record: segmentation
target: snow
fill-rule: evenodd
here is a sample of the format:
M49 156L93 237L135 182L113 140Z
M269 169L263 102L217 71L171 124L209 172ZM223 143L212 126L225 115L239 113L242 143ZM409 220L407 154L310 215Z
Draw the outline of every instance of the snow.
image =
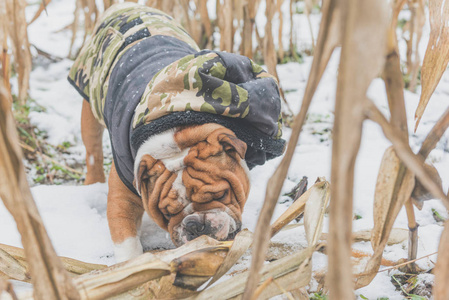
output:
M60 185L32 187L32 192L57 254L89 262L111 265L115 262L106 216L107 184L95 184L87 186ZM85 154L81 141L80 126L81 98L65 79L72 62L69 58L45 67L37 67L32 71L30 93L37 103L47 108L45 112L33 112L30 116L32 123L48 133L48 141L55 145L68 141L74 145L71 150L75 159L82 160ZM339 54L338 48L333 55L315 95L286 180L281 194L287 192L304 176L308 177L310 186L318 176L330 179L333 112L338 68ZM373 228L373 205L374 189L380 164L384 151L391 145L377 125L370 121L365 121L363 129L363 135L355 172L354 195L354 214L362 218L353 221L353 231ZM29 27L30 42L43 50L60 57L67 57L71 34L70 30L56 31L71 23L73 16L73 1L54 0L48 7L48 17L44 14ZM428 106L417 132L413 134L415 109L419 100L420 87L417 94L406 91L405 98L412 150L416 151L435 122L449 105L449 73L446 71ZM418 257L436 252L440 235L443 227L433 217L432 208L447 218L449 214L439 200L430 200L425 203L422 211L415 210L419 228L419 240ZM282 159L277 158L251 171L251 190L243 216L243 226L253 231L264 200L267 182ZM295 113L299 111L312 59L306 56L303 63L289 63L277 66L280 80L290 106ZM369 299L384 297L395 300L404 298L391 282L391 273L381 271L369 286L355 292ZM143 224L142 240L145 250L174 248L167 233L158 228L146 215ZM429 158L441 175L443 182L443 190L447 191L449 187L449 133L447 131ZM21 247L21 242L14 221L0 202L0 243ZM293 229L282 231L272 240L299 248L306 247L304 228L300 226ZM383 81L377 77L371 84L368 95L387 117L388 106ZM304 15L295 15L295 24L300 24L297 34L299 47L310 48L311 35ZM384 258L394 261L407 257L407 242L385 247ZM316 252L313 257L313 270L323 270L326 266L327 256ZM291 203L286 196L281 196L273 217L277 218ZM417 262L421 268L431 269L436 259L435 255ZM407 218L403 209L393 227L407 228ZM367 242L355 243L353 248L372 253L371 245ZM250 257L246 256L231 270L242 269L250 263ZM315 39L318 31L319 15L311 15ZM427 22L421 48L425 49L430 27ZM104 137L105 155L110 155L107 133ZM264 13L258 13L257 24L263 24ZM291 133L290 129L284 127L284 138L288 139ZM29 19L34 13L36 5L27 10ZM328 215L324 220L324 231L328 230ZM426 282L432 281L432 275L424 273ZM277 22L273 20L273 29L276 33ZM78 37L75 43L75 48L83 37ZM284 26L284 38L288 31L288 26ZM258 26L262 36L264 27ZM404 52L404 45L401 41L400 46ZM263 1L259 10L264 9ZM311 286L317 286L312 280ZM214 11L213 5L209 10Z

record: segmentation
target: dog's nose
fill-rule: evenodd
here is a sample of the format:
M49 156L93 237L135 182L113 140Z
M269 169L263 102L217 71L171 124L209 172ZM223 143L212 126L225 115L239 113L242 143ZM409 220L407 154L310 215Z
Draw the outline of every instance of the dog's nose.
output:
M204 216L202 219L200 216L196 215L190 215L192 216L187 216L183 221L187 235L187 237L186 235L188 241L192 240L202 235L207 235L211 232L210 227L209 225L208 227L204 221Z

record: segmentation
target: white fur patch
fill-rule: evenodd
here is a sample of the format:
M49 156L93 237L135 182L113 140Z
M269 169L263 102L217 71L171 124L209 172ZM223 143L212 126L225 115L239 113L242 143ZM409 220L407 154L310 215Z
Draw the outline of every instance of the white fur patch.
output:
M143 250L142 245L138 236L134 237L132 237L125 239L122 243L116 244L114 244L114 251L116 262L117 263L126 261L132 258L134 258L142 254L143 254Z
M147 154L151 155L154 158L163 162L166 168L170 171L178 174L178 178L181 178L181 186L182 184L182 177L180 176L184 167L184 157L188 154L189 148L182 150L180 149L174 139L174 135L175 129L171 129L162 133L152 136L140 146L135 158L134 167L134 176L136 180L136 188L140 195L140 189L137 177L139 166L143 156ZM182 191L178 191L178 193L182 193Z

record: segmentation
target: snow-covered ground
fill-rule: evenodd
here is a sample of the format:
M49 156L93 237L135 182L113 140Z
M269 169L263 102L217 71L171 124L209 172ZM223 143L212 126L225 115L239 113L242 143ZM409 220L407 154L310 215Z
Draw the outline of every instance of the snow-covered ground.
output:
M47 229L58 255L70 257L93 263L111 264L115 263L106 217L106 201L108 189L107 184L95 184L90 186L57 185L49 186L33 186L32 191ZM32 123L49 134L49 142L56 145L68 141L73 145L70 149L74 160L83 160L84 154L80 133L81 98L65 79L72 62L67 58L59 62L37 67L32 71L30 94L38 103L48 109L44 112L33 112L30 116ZM332 133L333 114L339 53L335 51L313 100L308 119L300 138L283 190L287 193L304 176L309 177L309 186L318 177L324 176L330 180ZM354 213L357 217L353 224L354 231L373 228L373 201L375 184L382 155L390 144L376 124L365 121L362 142L356 166L354 193ZM47 7L48 16L43 15L29 27L30 42L43 50L61 57L67 56L71 35L69 30L57 31L70 23L73 17L74 1L55 0ZM449 104L449 73L446 72L430 102L417 132L413 133L414 124L413 117L419 98L419 93L405 92L411 147L416 151L432 126ZM416 211L417 220L420 225L418 257L436 252L443 225L434 220L432 209L447 218L447 211L437 199L426 202L422 211ZM266 183L282 158L277 158L251 171L251 181L252 187L243 217L243 226L253 231L264 199ZM296 113L299 109L312 61L312 57L306 57L303 64L291 63L278 66L278 73L289 104ZM402 295L391 282L391 273L381 272L370 285L355 292L369 299L384 297L391 299L403 299ZM447 192L449 185L449 132L446 132L434 151L430 154L429 159L438 170L443 181L443 189ZM145 217L142 241L146 249L169 248L173 246L167 234ZM13 219L0 201L0 243L21 247L20 238ZM300 226L280 233L273 240L296 249L306 246L304 228ZM375 79L367 94L388 117L388 108L384 85L382 79ZM395 261L407 257L407 242L385 247L384 258ZM297 33L300 45L305 46L309 41L310 33L304 15L295 15L295 19L302 24ZM273 218L277 217L292 203L287 196L281 196ZM327 257L317 252L313 258L314 270L322 270L326 265ZM436 255L417 261L421 268L430 269L436 260ZM406 214L402 209L395 224L395 228L407 228ZM369 242L354 243L354 248L371 254L372 248ZM433 274L423 274L418 277L424 282L433 281ZM423 49L428 38L429 28L427 24L424 32ZM104 136L106 154L110 153L107 134ZM284 138L288 139L291 133L290 129L284 128ZM36 7L31 7L27 13L30 19ZM249 257L244 257L241 264L249 265ZM319 22L319 16L313 16L313 23ZM325 216L325 232L329 217Z

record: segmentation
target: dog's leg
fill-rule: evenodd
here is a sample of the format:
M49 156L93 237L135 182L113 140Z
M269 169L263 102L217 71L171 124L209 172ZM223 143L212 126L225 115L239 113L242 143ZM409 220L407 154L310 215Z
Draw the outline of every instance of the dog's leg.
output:
M95 118L88 102L84 100L82 105L81 128L82 139L86 149L86 158L87 172L85 182L86 185L98 182L105 182L105 176L103 168L103 156L102 139L104 128Z
M109 188L107 208L107 216L112 239L114 244L114 249L116 262L122 262L137 256L143 253L143 249L140 241L139 230L144 209L140 197L131 192L123 183L119 177L115 168L113 163L109 177Z

